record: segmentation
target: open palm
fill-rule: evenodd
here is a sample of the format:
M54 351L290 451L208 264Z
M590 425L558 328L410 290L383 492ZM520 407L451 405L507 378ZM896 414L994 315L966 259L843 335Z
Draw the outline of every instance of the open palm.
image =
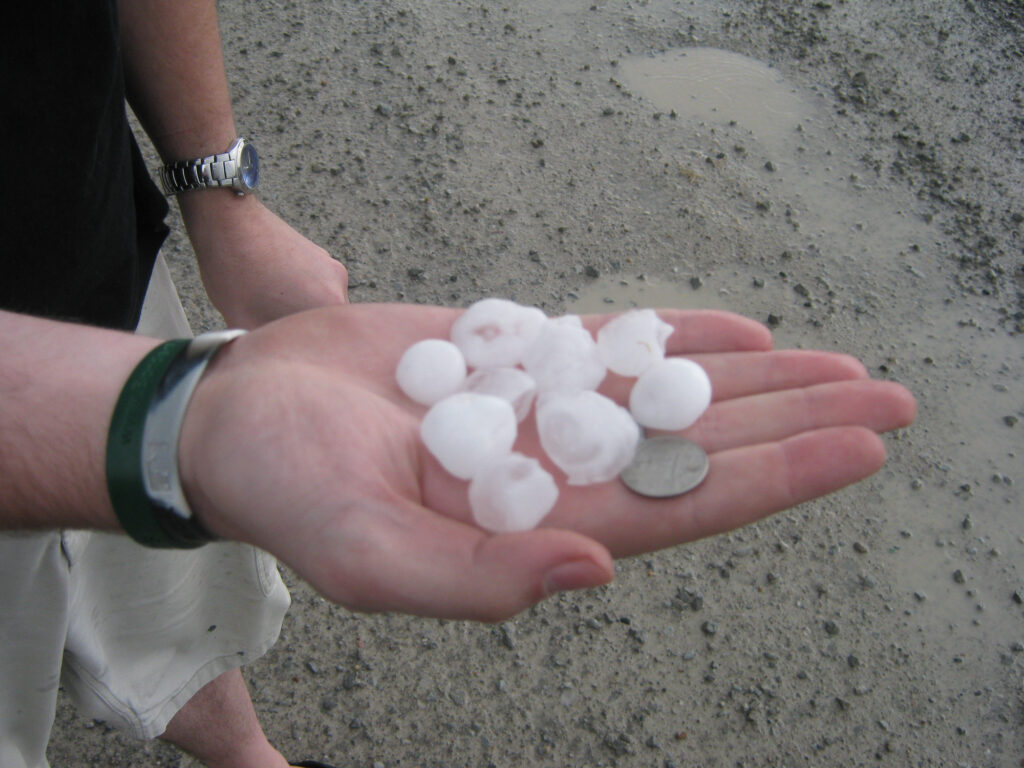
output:
M668 354L689 356L707 369L715 393L712 407L685 434L710 454L709 475L697 489L674 499L652 500L635 495L616 481L586 487L569 486L555 469L561 492L557 505L538 530L495 536L471 523L466 483L453 478L423 449L418 430L424 408L408 400L393 383L396 363L406 347L423 338L446 338L458 311L439 307L367 304L318 310L286 318L239 339L220 356L197 391L182 433L182 473L197 513L216 533L254 543L274 554L329 598L357 610L388 610L444 617L498 620L518 612L553 592L602 584L613 577L612 558L656 550L735 528L862 479L881 467L886 453L877 433L909 424L916 409L911 395L899 385L868 380L863 366L853 358L828 352L772 351L769 331L751 320L724 312L668 310L659 315L676 329L668 341ZM530 418L522 426L515 449L544 460ZM633 381L610 375L600 391L622 403ZM612 316L591 316L584 320L593 331Z

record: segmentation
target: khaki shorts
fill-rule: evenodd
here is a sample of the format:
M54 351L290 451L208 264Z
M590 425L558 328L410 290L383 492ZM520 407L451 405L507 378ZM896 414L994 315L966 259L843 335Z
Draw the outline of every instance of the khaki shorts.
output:
M144 740L160 735L176 712L204 685L224 672L256 659L273 646L290 600L272 557L245 544L216 543L191 551L167 551L144 548L121 535L81 531L0 534L0 767L5 768L45 768L45 752L55 713L58 685L63 685L84 716L104 721ZM165 266L160 259L149 289L139 332L168 337L191 335Z

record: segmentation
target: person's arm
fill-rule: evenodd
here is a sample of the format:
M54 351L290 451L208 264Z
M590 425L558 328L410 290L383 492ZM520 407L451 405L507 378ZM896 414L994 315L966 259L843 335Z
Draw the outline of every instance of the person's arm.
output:
M660 316L674 327L667 353L697 359L710 376L715 399L706 414L684 434L706 448L711 464L706 480L693 491L666 501L640 498L615 481L584 487L567 485L561 474L559 502L538 530L492 536L471 522L466 483L449 476L424 448L418 432L424 410L400 393L393 377L399 357L414 341L446 337L458 311L439 307L359 304L295 314L236 339L216 356L196 388L183 420L178 456L183 489L197 518L212 534L266 548L328 598L358 611L395 611L440 617L500 620L521 611L554 592L603 584L613 577L612 559L669 547L736 528L863 479L882 467L886 451L878 433L908 425L914 417L914 398L898 383L870 381L862 364L845 355L814 351L772 351L769 331L751 320L718 311L664 311ZM79 526L116 529L105 487L105 445L112 411L131 369L156 342L134 336L0 313L0 528ZM535 429L523 428L516 450L542 457ZM609 376L601 391L621 403L629 393L624 380ZM607 318L589 317L586 326L595 331Z
M224 68L214 0L121 0L119 8L127 93L130 104L165 162L201 157L227 150L237 135ZM196 253L204 284L211 300L231 326L249 328L299 310L347 301L347 271L324 250L297 232L251 195L240 197L227 188L187 192L178 196L181 212Z
M110 418L122 386L137 362L159 342L152 339L75 324L61 323L0 311L0 529L85 528L118 529L105 486L105 445Z

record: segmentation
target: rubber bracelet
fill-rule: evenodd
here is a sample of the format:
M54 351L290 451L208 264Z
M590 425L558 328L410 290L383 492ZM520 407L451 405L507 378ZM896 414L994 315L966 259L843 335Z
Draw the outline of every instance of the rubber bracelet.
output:
M112 417L107 443L106 468L108 490L114 511L122 527L131 538L145 546L163 548L195 548L215 539L194 516L185 498L178 475L177 454L181 424L191 396L207 364L223 345L244 331L221 331L202 335L194 339L174 340L161 344L144 357L133 371L121 392Z

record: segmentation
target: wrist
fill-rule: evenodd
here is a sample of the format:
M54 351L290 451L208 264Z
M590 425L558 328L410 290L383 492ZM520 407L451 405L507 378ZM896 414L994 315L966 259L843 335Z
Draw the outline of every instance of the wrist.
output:
M208 364L192 395L182 421L177 448L177 465L182 490L193 513L207 531L217 538L241 541L243 532L233 528L213 499L217 495L212 487L220 477L217 473L216 460L218 456L226 457L230 451L222 441L230 430L230 410L238 395L231 392L232 372L248 339L244 336L221 348Z
M111 502L122 528L136 541L146 546L169 548L193 548L216 538L206 529L190 507L180 481L178 450L182 423L192 395L210 360L242 331L223 331L201 335L194 339L182 339L166 342L153 349L135 368L124 385L113 413L106 450L106 473Z

